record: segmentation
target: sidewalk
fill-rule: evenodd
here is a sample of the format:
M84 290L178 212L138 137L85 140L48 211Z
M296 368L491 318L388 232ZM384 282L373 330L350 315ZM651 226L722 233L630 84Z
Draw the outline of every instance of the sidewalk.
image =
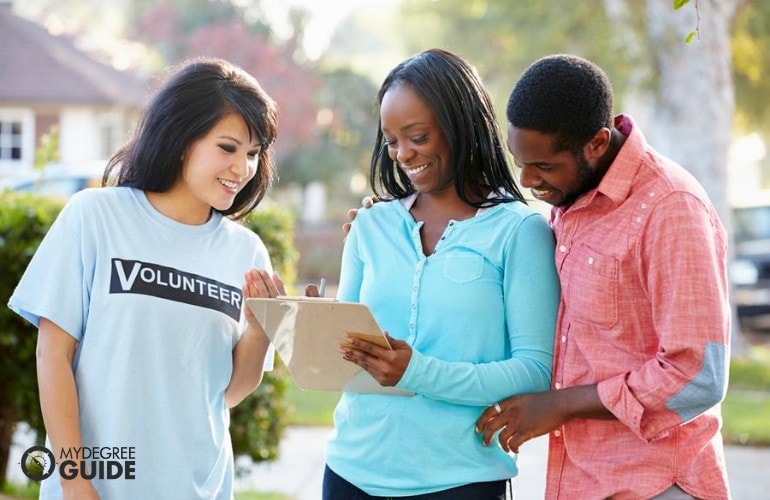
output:
M275 463L251 465L246 461L238 461L237 465L250 469L249 474L236 479L236 490L247 490L284 493L296 500L318 500L320 496L324 464L323 450L331 429L326 427L293 427L288 429L281 443L281 458ZM761 500L770 498L770 448L726 446L726 459L733 500ZM542 500L544 496L547 436L532 440L524 445L519 456L519 476L514 483L514 499L519 500Z
M280 458L277 462L252 464L250 460L241 458L235 464L248 472L244 475L235 479L235 490L249 490L263 492L275 492L289 495L295 500L319 500L321 491L324 465L324 446L332 430L328 427L290 427L286 432L280 444ZM770 498L770 447L726 446L726 459L733 500L762 500ZM547 437L540 437L522 445L519 461L520 474L514 483L515 500L542 500L544 496ZM27 429L21 428L15 437L9 460L8 480L22 483L25 479L19 468L10 465L18 462L24 449L32 445L32 435Z

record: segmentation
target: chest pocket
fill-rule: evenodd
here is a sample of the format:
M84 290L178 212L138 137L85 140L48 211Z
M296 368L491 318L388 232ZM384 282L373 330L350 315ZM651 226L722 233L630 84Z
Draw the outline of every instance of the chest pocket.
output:
M610 328L618 322L618 285L619 263L616 257L602 254L588 246L580 246L574 250L569 258L572 260L569 287L569 295L566 299L572 318L605 328Z
M483 273L483 269L484 259L482 255L476 254L462 254L460 255L454 255L446 260L443 265L443 276L448 279L456 283L462 284L470 282L480 278Z

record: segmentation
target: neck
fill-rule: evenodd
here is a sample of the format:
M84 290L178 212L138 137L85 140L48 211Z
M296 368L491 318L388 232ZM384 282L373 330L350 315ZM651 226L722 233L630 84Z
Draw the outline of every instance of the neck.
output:
M602 178L617 156L620 150L624 144L627 137L615 128L612 128L610 142L604 154L598 159L596 171Z

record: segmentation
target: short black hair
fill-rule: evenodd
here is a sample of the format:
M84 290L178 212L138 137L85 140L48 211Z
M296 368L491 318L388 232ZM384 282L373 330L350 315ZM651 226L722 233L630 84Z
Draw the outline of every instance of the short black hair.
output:
M154 192L167 192L182 174L182 157L188 146L208 133L227 113L236 113L242 117L248 126L250 134L255 135L262 146L257 173L236 196L233 205L220 213L235 219L242 218L254 209L271 187L274 175L271 146L277 135L277 105L261 87L255 78L236 65L224 60L215 58L195 58L172 68L170 76L148 105L132 139L115 153L108 163L103 179L103 185L114 184Z
M491 97L475 68L462 57L441 49L429 49L413 56L400 63L386 77L378 93L377 104L381 105L385 94L397 84L405 83L422 98L437 120L449 145L456 192L463 201L474 207L484 207L499 203L524 200L517 186L508 163L499 126L495 114ZM415 192L410 180L389 156L379 120L371 162L370 180L374 193L380 195L380 187L388 195L384 198L403 198ZM484 199L489 191L505 190L505 195L496 198ZM484 201L470 201L468 192Z
M517 128L532 130L554 136L556 151L575 151L582 147L602 128L612 128L613 92L611 84L605 72L595 64L587 60L573 55L559 54L541 58L527 68L516 84L509 97L506 114L509 123Z

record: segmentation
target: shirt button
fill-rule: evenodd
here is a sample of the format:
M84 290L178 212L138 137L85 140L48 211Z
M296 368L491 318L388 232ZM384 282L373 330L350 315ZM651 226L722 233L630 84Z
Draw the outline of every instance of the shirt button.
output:
M561 388L561 384L558 382L557 381L554 385L556 389L560 389Z
M589 257L587 262L588 262L589 265L592 265L594 263L594 259L593 257Z
M561 433L561 431L557 429L557 431L556 429L553 433L553 435L556 437L560 437Z
M559 251L563 253L564 252L566 252L567 248L565 245L560 245L559 250Z
M561 338L561 340L563 343L566 342L567 339L566 335L563 335Z
M641 206L642 209L646 209L647 207L646 203L642 203Z
M410 329L414 329L414 324L412 324L414 323L410 324Z
M642 220L641 217L637 217L636 220L637 223L641 223Z

